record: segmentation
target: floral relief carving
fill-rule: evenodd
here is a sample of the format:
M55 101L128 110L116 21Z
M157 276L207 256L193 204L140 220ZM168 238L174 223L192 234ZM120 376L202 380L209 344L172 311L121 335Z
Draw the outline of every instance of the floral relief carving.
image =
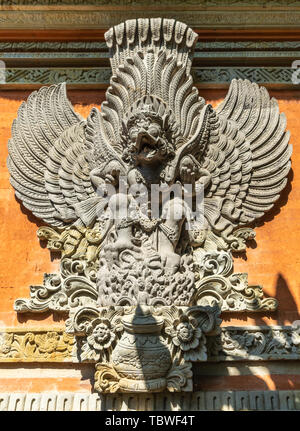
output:
M118 311L116 318L112 309L110 313L107 309L102 309L100 313L100 317L97 317L88 324L86 330L86 336L82 345L81 352L81 360L91 360L96 361L101 360L108 361L117 341L120 336L119 334L123 331L123 327L120 321Z
M72 358L75 349L76 349L74 336L64 333L66 332L50 331L42 331L40 332L27 332L23 333L13 332L8 332L0 333L0 361L4 359L9 360L36 361L45 361L49 360L57 361L61 361Z
M212 332L206 336L207 361L211 362L256 360L265 360L269 359L280 360L284 359L291 360L300 359L300 329L289 326L283 327L276 326L274 327L262 326L260 327L223 327L216 333ZM78 342L72 334L68 334L61 330L46 331L47 329L20 332L12 329L7 332L0 332L0 362L13 361L31 361L51 362L55 361L70 362L90 362L90 359L83 359L83 348L86 338ZM180 347L174 345L166 335L166 342L171 352L175 347L177 360L185 363ZM120 331L116 334L120 338ZM95 356L97 361L100 356ZM98 355L96 349L94 354ZM93 351L94 347L89 347Z
M201 328L197 319L191 316L186 315L180 308L178 311L178 316L172 323L172 325L165 328L165 332L170 336L173 344L182 351L184 359L187 361L195 361L199 360L202 361L207 359L206 350L206 340Z
M264 360L271 359L298 359L300 352L300 343L299 328L287 327L264 327L236 328L230 327L228 328L224 327L218 336L208 338L208 349L210 360L229 360L237 358L237 360L258 359Z

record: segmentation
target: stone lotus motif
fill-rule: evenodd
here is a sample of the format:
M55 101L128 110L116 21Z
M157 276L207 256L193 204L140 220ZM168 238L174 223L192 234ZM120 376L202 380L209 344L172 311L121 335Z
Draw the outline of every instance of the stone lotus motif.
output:
M21 106L13 126L9 149L8 166L16 195L28 210L47 224L38 231L39 239L46 239L48 247L62 253L60 274L45 274L43 286L31 286L31 298L16 300L15 308L18 312L51 310L70 314L65 326L68 332L77 336L80 359L96 362L95 388L100 391L131 391L192 390L191 361L206 361L206 335L217 332L220 311L251 311L274 310L278 304L274 298L264 298L261 286L248 286L247 274L234 274L232 252L242 252L255 235L248 225L261 217L272 208L286 184L290 165L291 148L284 115L280 113L276 100L270 98L266 90L246 80L233 80L225 100L215 108L207 104L193 85L191 70L192 55L197 35L184 24L173 20L157 18L130 20L111 28L105 36L111 55L112 78L100 111L94 107L86 120L76 113L67 98L64 84L45 87L34 93ZM165 198L165 190L179 184L189 196L191 206L180 196ZM201 224L192 210L200 190L203 191L203 217ZM159 187L163 195L158 199L153 198L155 187ZM137 199L145 193L148 199L137 206ZM157 203L158 212L154 215L152 200Z
M184 359L188 361L206 360L206 356L205 337L200 327L196 318L190 317L181 310L179 308L178 313L179 314L178 318L173 321L173 326L165 328L165 332L172 338L172 342L175 346L180 348L183 352Z
M99 317L94 318L91 322L87 324L85 331L86 336L85 341L82 346L81 359L84 360L92 360L96 361L101 360L108 360L112 352L117 340L117 334L124 329L120 320L120 312L116 311L112 308L105 308L100 310ZM72 321L71 322L71 334L73 330Z

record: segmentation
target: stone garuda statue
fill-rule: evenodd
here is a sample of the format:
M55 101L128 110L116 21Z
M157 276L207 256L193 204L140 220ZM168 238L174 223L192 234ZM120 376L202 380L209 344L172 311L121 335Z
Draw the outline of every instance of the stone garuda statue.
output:
M233 274L232 252L244 252L247 240L253 240L255 234L248 224L260 218L272 208L286 184L290 165L291 148L284 114L280 114L276 99L270 98L266 89L246 80L232 80L226 99L215 108L205 102L193 85L191 70L192 54L198 35L184 24L170 19L139 19L127 21L110 29L105 35L110 54L112 77L100 110L93 108L86 120L76 113L67 97L65 84L52 85L33 92L20 108L12 129L8 162L12 185L24 206L47 225L38 230L39 238L48 240L48 248L62 252L60 274L46 274L43 286L31 286L31 298L18 300L15 307L18 312L51 310L70 313L65 330L76 335L79 360L96 362L95 388L101 391L132 391L191 390L191 361L202 361L207 359L207 335L216 334L220 323L218 316L221 311L272 310L276 309L276 299L263 297L261 286L247 286L247 274Z

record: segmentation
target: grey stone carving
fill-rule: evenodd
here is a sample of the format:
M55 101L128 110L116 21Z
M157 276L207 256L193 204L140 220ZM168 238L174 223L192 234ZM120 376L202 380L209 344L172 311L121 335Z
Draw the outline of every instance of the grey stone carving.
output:
M178 353L195 362L202 359L208 362L232 362L286 360L298 361L300 357L300 332L299 327L287 326L227 326L221 327L221 331L212 331L208 336L207 325L205 329L205 335L199 331L199 319L191 322L191 318L186 318L183 312L173 309L175 318L170 324L170 318L159 334L175 349L179 347ZM65 333L62 329L39 328L34 330L10 328L0 333L0 362L28 362L32 363L37 362L50 363L54 362L85 363L103 361L108 352L109 356L118 339L122 337L123 326L118 324L115 330L110 320L112 315L112 322L121 313L108 312L103 309L100 317L93 320L89 327L88 338L80 337ZM192 343L191 348L187 348L189 334ZM170 316L169 312L165 307L164 312L165 317ZM208 307L203 307L202 314L208 311Z
M192 52L198 35L184 24L169 19L139 19L127 21L110 29L105 36L111 55L112 78L100 111L94 107L86 121L76 114L67 98L64 84L45 87L34 93L21 106L13 126L8 162L12 184L25 207L48 225L39 229L39 238L47 240L48 248L62 251L60 274L45 274L44 285L31 287L31 298L17 300L15 306L18 312L51 310L68 313L67 332L77 335L81 346L80 360L96 361L95 388L102 392L185 391L192 390L191 361L206 361L206 336L218 333L220 311L274 310L278 304L274 298L264 299L261 286L247 286L247 274L233 274L232 252L242 252L255 233L247 226L271 209L285 186L290 166L291 148L284 115L280 113L275 99L270 99L266 90L246 80L233 80L226 99L215 110L200 97L191 77ZM201 190L203 212L201 222L193 209ZM190 207L181 195L171 196L165 191L177 186L189 199ZM161 195L154 194L159 186Z
M166 389L171 392L192 391L192 361L207 361L206 339L205 334L212 334L217 331L218 326L221 321L218 317L219 313L218 307L167 307L151 308L139 306L131 308L119 307L120 309L111 309L110 318L105 321L96 319L96 323L91 325L97 327L93 334L101 332L101 337L106 336L107 346L114 337L112 329L116 332L122 331L122 336L111 354L111 363L105 362L100 362L96 365L95 388L101 392L159 392ZM105 353L101 351L101 347L95 346L95 337L87 337L87 342L82 346L83 358L87 358L87 354L92 353L97 349L100 358L105 358ZM116 322L123 313L121 328ZM107 309L103 309L106 314Z
M109 84L111 72L108 49L105 42L99 41L67 41L63 42L45 41L0 42L0 59L6 62L5 75L5 81L0 84L2 88L10 88L20 89L24 88L29 84L38 88L42 85L65 82L72 88L106 88ZM213 41L205 41L201 40L195 46L193 57L192 77L196 86L207 87L227 87L233 79L247 79L268 87L276 85L292 88L296 86L292 78L295 68L279 65L284 58L288 59L290 66L299 56L299 41L270 41L258 40ZM262 67L249 65L245 68L245 62L254 57L260 58L265 65ZM67 62L71 58L78 61L77 67L67 66L61 68L61 62ZM18 67L9 67L9 61L18 58ZM41 67L40 58L47 59L47 67ZM235 58L234 62L228 67L227 58ZM96 67L90 62L94 61L102 65L101 67ZM206 65L214 59L213 67ZM32 67L27 67L29 60Z
M219 334L208 338L207 348L210 361L228 361L237 360L241 361L252 360L276 360L293 359L298 360L300 351L300 332L299 327L288 326L284 327L278 326L266 326L234 327L230 326L228 327L223 327Z
M74 68L70 67L62 68L58 67L56 63L53 67L45 68L40 67L30 68L23 67L13 68L9 67L5 69L5 82L0 82L0 86L19 89L26 89L28 84L38 87L49 84L62 82L66 81L73 88L87 89L94 88L102 88L110 84L111 70L105 67L101 68L90 67L88 63L80 68L78 67ZM271 88L275 85L287 88L296 89L298 84L294 84L292 79L295 68L281 66L279 67L242 67L236 66L228 67L219 65L215 67L192 67L192 74L196 85L209 88L227 88L233 79L248 79ZM259 51L254 51L251 55L256 56ZM276 52L276 56L280 58L280 53ZM218 58L216 62L220 63L222 61ZM41 52L36 55L42 57ZM75 54L74 57L82 57ZM287 55L291 53L287 50ZM233 55L232 51L228 54ZM272 58L274 61L275 54Z

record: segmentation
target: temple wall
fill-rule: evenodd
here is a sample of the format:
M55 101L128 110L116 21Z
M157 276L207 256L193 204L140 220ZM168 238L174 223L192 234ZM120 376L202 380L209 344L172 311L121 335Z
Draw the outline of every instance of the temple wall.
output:
M300 274L300 156L298 141L300 130L299 114L300 110L300 91L272 90L271 95L277 98L281 112L285 112L293 146L292 165L288 184L274 208L262 221L257 223L256 240L247 251L246 255L235 259L235 272L248 272L250 284L262 284L267 296L273 296L279 300L278 311L265 314L261 317L260 313L223 314L223 325L290 325L299 318L300 298L299 280ZM13 189L9 183L9 174L6 166L7 146L12 122L22 101L28 97L31 91L2 91L0 95L0 284L0 327L7 328L64 328L64 319L60 316L47 314L25 315L18 315L13 309L14 302L17 298L29 296L29 285L41 284L44 272L56 272L60 260L39 242L36 235L37 227L41 225L15 198ZM252 368L237 364L230 366L220 364L212 369L211 364L196 364L194 382L197 390L213 391L230 390L283 390L300 389L300 372L298 363L252 363ZM54 363L36 365L13 363L0 363L0 392L37 392L62 391L91 393L92 384L93 366ZM104 96L104 91L100 90L89 91L69 90L68 95L77 112L86 117L92 106L100 106ZM225 97L226 90L205 90L200 92L214 107Z

